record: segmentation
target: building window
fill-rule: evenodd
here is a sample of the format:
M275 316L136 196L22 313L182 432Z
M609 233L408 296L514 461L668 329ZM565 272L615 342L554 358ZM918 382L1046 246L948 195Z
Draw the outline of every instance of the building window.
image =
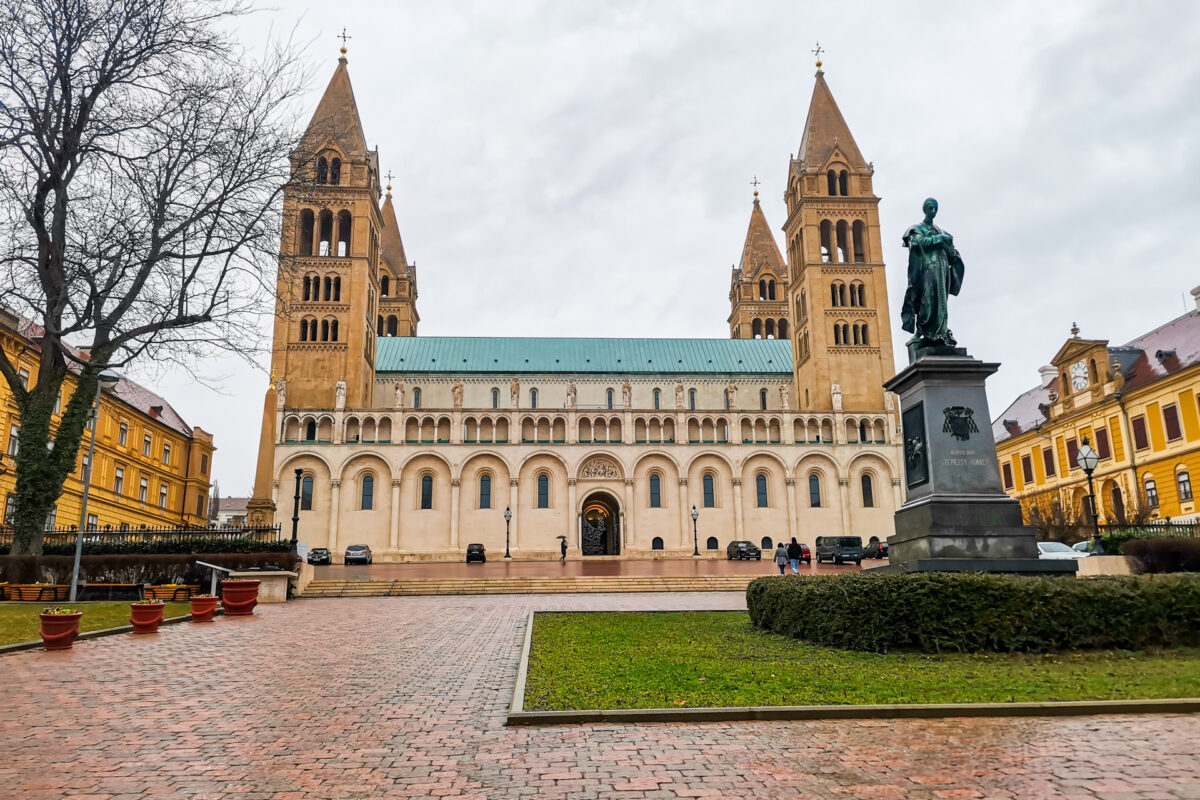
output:
M714 551L719 549L719 545L718 541L716 537L708 537L706 541L706 549L710 551Z
M1156 507L1159 503L1159 499L1157 490L1156 481L1151 477L1144 478L1144 486L1146 498L1146 504L1151 507Z
M208 455L202 453L200 463L200 473L203 475L207 474L208 468Z
M538 409L538 392L536 388L532 388L530 391L530 409Z
M421 392L420 388L413 388L413 408L417 409L421 408Z
M873 483L871 475L864 473L861 477L860 481L861 485L862 503L863 507L868 508L874 507L873 487Z
M650 495L650 508L661 508L661 477L657 474L652 474L649 479Z
M87 516L86 529L90 531L95 531L98 527L98 518L96 514L88 514Z
M300 506L301 510L312 510L313 506L313 480L312 476L306 476L302 478L301 487L301 502Z
M1069 470L1078 468L1077 460L1078 450L1078 443L1075 438L1071 438L1066 441L1066 444Z
M143 443L143 447L142 451L144 456L149 457L151 453L152 447L152 437L148 434L144 436Z
M1047 477L1052 477L1056 476L1056 470L1054 454L1052 448L1047 447L1042 449L1042 453L1045 471Z
M702 481L703 495L703 507L708 508L715 507L715 493L714 478L711 473L706 473L703 477Z
M1025 484L1032 484L1034 481L1034 477L1031 457L1028 455L1022 455L1021 458L1022 471L1023 479Z
M1011 463L1006 462L1002 465L1003 481L1004 490L1011 490L1014 486L1013 473Z
M28 390L30 375L28 370L24 368L19 368L18 373L19 381L23 389Z
M119 467L115 471L113 490L114 494L120 495L123 491L124 469Z
M661 393L660 389L656 388L653 391L653 408L658 411L661 407Z
M304 441L310 442L315 441L317 433L317 427L316 422L310 420L305 427L305 434Z
M7 452L9 456L16 457L19 451L20 426L16 425L12 425L10 428L10 434L8 444Z
M423 511L432 509L433 491L433 475L426 474L421 477L420 490L420 507Z
M491 404L492 409L499 409L500 393L498 388L492 388L491 393Z
M764 388L760 390L759 398L760 400L760 409L764 411L767 410L768 398L768 390Z
M759 473L756 477L755 481L756 487L757 507L762 508L768 507L768 500L767 477L764 473Z
M652 550L658 550L660 551L664 549L664 540L660 537L654 537L651 542Z
M1177 482L1180 501L1185 502L1193 499L1193 495L1189 472L1185 470L1177 473Z
M57 507L53 505L47 516L44 525L44 530L49 531L54 529L56 524Z
M159 501L158 503L159 507L164 509L167 507L168 489L166 484L160 484Z
M8 493L6 498L4 510L4 524L9 525L13 523L16 507L16 493Z
M537 509L545 509L549 508L549 478L545 473L537 475Z
M492 490L491 485L492 481L491 476L485 473L480 476L479 481L479 509L491 509Z
M367 475L362 478L361 485L361 499L360 506L361 510L373 510L373 501L374 479L372 475Z
M696 391L694 388L689 390L689 410L696 410Z
M614 401L614 390L610 388L606 390L606 401L608 409L613 409Z
M811 473L808 480L810 499L810 507L815 508L821 507L821 490L820 477L815 473Z
M126 423L120 423L118 435L118 444L124 447L127 443L128 427Z
M1097 454L1102 459L1107 459L1111 457L1111 450L1109 440L1108 431L1103 428L1097 428L1094 433Z
M148 478L141 478L139 482L139 493L138 498L140 502L144 503L148 501Z
M1135 450L1143 450L1149 447L1145 418L1141 416L1133 417L1131 421Z
M1177 406L1173 404L1163 407L1162 411L1167 441L1174 441L1180 439L1182 435L1178 410Z
M162 463L165 465L169 465L171 462L171 448L170 444L164 444L163 448L162 457Z
M760 548L763 553L769 553L774 547L773 540L769 537L763 537L760 541Z
M57 414L61 413L62 395L61 391L56 394L54 407L53 408L53 413Z

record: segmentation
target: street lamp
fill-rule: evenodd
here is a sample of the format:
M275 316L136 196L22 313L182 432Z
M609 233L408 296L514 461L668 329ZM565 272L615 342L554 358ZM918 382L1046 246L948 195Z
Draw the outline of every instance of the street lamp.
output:
M693 557L700 557L700 553L698 549L698 545L697 522L699 514L694 504L690 513L693 524L694 548Z
M294 472L295 476L295 487L290 552L295 555L298 551L298 530L299 514L301 494L302 468L296 468Z
M510 523L513 515L510 508L506 507L504 517L506 524L506 546L505 559L511 559L510 548L509 550L510 527Z
M87 509L94 455L99 404L102 388L112 389L121 378L113 372L102 371L97 377L96 391L90 415L92 436L89 445L88 457L83 470L83 484L81 504L80 521L76 538L73 569L69 598L70 602L75 602L77 597L78 581L82 551L83 535L87 520Z
M1097 506L1094 489L1093 473L1099 462L1100 458L1098 454L1090 445L1088 437L1084 437L1081 448L1077 455L1076 463L1087 475L1089 490L1089 496L1094 536L1093 555L1103 555L1104 551L1101 542L1098 520Z

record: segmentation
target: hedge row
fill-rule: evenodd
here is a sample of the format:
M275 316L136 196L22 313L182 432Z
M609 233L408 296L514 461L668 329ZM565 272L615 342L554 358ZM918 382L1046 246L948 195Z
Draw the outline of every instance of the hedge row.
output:
M211 574L210 568L197 566L197 560L236 570L255 568L274 568L293 570L299 559L291 553L258 553L241 554L219 553L148 555L88 555L81 558L80 581L90 583L175 584L207 584ZM73 566L73 556L0 556L0 580L15 583L32 583L37 582L63 584L70 583Z
M240 553L245 554L266 552L281 553L290 551L290 540L263 542L250 537L187 537L174 539L163 539L147 541L84 541L83 550L84 555L161 554ZM74 544L56 544L43 546L43 555L74 555ZM0 545L0 556L7 556L10 552L10 545Z
M888 575L850 573L836 576L810 577L774 576L755 579L746 590L751 623L760 628L825 646L862 651L916 650L923 652L1048 652L1070 649L1133 649L1200 645L1200 575L1105 577L1083 579L1027 577L972 573L923 573Z
M1154 574L1184 572L1200 572L1200 540L1169 537L1129 540L1124 545L1122 553L1133 560L1135 571Z

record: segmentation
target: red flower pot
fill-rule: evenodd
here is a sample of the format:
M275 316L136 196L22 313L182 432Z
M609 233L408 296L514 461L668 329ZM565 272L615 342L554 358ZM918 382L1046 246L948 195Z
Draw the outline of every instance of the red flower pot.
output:
M191 609L192 622L209 622L213 621L218 602L218 598L214 596L212 597L194 597L190 599Z
M233 581L234 580L221 581L221 602L226 616L234 616L251 615L256 604L259 588L261 582L257 580Z
M40 634L46 650L59 650L71 648L75 639L79 632L80 620L84 612L78 612L71 614L40 614Z
M156 633L162 620L165 606L161 603L131 603L131 616L130 621L136 634Z

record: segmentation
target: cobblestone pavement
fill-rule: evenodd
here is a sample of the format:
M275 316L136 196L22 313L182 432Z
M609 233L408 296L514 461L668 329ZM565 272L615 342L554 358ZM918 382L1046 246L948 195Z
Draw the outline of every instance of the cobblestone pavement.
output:
M645 595L474 596L310 600L262 609L256 617L168 627L155 636L124 635L89 641L61 653L32 651L0 657L0 742L0 798L26 800L332 800L433 797L662 798L1059 798L1115 800L1200 798L1200 716L611 725L508 729L503 724L529 609L712 609L745 607L740 593L657 594Z
M763 575L780 574L769 551L763 561L733 561L722 558L693 559L689 558L673 558L638 560L578 560L508 561L494 557L485 563L444 562L388 563L314 566L314 577L319 580L397 580L427 578L453 579L468 578L589 576L660 576ZM800 563L799 570L802 575L829 574L860 570L859 566L852 563L837 565L829 563L814 563L810 564ZM867 559L861 570L887 564L885 560Z

